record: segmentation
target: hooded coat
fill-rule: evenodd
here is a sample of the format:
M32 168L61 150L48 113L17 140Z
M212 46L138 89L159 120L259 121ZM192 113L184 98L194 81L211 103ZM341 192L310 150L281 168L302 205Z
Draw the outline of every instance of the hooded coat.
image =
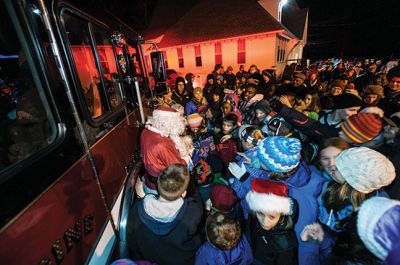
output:
M313 166L308 166L305 162L301 160L296 172L287 179L282 182L288 185L289 189L289 196L293 198L298 202L299 208L299 212L298 219L294 227L296 235L298 239L299 245L298 257L300 265L308 265L319 264L319 245L312 243L302 241L300 235L306 225L312 224L317 221L319 210L319 205L317 199L322 189L323 183L326 181L319 170ZM246 166L250 175L247 179L242 182L233 177L231 181L231 186L237 194L241 202L245 216L247 219L249 207L243 198L251 189L250 183L252 178L261 178L268 179L268 172L261 169L252 168ZM252 155L245 152L248 157Z
M129 214L127 229L127 240L130 252L131 258L135 260L148 260L157 264L170 265L185 265L194 263L196 252L202 243L202 240L199 228L203 214L203 204L198 190L194 189L194 193L192 197L185 198L181 207L173 220L159 220L149 215L146 211L144 203L145 199L139 199L133 206Z
M248 242L245 236L242 237L237 246L232 249L228 250L223 250L219 249L207 241L201 246L197 252L196 257L195 265L245 265L252 264L253 258L252 251Z

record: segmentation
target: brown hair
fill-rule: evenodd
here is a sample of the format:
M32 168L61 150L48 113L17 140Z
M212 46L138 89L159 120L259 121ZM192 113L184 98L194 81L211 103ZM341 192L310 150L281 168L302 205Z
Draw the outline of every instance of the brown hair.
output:
M177 200L186 190L189 182L190 177L189 176L189 172L186 166L181 164L171 164L163 170L158 178L157 183L158 191L160 196L169 201Z
M323 195L323 201L324 205L328 211L332 210L335 212L339 211L350 203L353 207L353 212L369 197L368 194L363 193L358 191L351 187L348 183L340 184L335 181L331 181L328 185L327 189Z
M224 250L228 250L234 248L238 243L240 239L241 235L241 229L239 224L234 220L230 219L222 213L216 212L208 217L206 221L206 231L207 239L215 246L220 249Z
M269 179L276 181L282 181L287 179L296 173L296 172L298 168L297 166L296 168L288 172L282 173L284 172L270 172L269 175Z
M342 151L347 149L350 148L350 144L346 142L346 141L339 137L331 137L333 138L329 138L325 140L324 140L321 146L321 150L326 148L329 147L334 147L339 149L342 150Z
M321 106L319 97L318 92L314 91L310 91L309 93L308 91L306 95L310 95L311 97L311 101L310 106L307 107L306 110L311 111L313 111L317 113L322 109Z

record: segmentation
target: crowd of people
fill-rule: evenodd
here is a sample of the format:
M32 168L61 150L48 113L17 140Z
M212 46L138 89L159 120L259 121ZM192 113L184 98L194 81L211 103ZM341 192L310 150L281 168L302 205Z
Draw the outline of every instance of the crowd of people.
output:
M272 70L261 71L253 64L246 72L242 65L235 75L231 66L226 69L218 64L208 76L204 87L193 87L193 74L177 78L174 87L162 96L162 103L149 117L140 139L142 159L146 172L135 184L137 197L128 219L128 241L131 261L116 261L126 264L298 264L304 265L323 264L400 264L400 190L397 176L400 164L399 140L400 110L400 66L391 67L379 61L361 61L328 60L315 62L306 69L287 71L278 79Z

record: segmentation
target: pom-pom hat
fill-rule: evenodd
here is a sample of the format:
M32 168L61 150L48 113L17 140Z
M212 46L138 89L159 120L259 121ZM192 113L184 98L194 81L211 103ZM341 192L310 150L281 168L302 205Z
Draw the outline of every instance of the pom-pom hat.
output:
M341 124L340 127L342 131L352 143L356 143L358 144L365 143L372 140L379 135L382 129L382 121L379 116L373 113L357 113L359 114L352 115Z
M291 202L288 196L288 186L283 183L274 182L263 179L251 179L251 191L246 194L246 200L248 204L251 211L256 212L276 212L280 213L284 215L291 215Z
M189 127L193 129L196 128L200 127L202 123L203 119L198 113L194 113L187 116L187 123Z
M366 194L385 186L389 185L394 179L396 175L394 166L390 160L380 153L367 147L354 147L343 151L335 158L334 165L348 184L356 190Z
M301 144L299 140L295 138L287 138L280 136L272 136L264 139L259 143L258 148L258 153L257 153L259 161L271 171L274 172L280 172L284 173L289 172L296 168L300 162L301 154Z

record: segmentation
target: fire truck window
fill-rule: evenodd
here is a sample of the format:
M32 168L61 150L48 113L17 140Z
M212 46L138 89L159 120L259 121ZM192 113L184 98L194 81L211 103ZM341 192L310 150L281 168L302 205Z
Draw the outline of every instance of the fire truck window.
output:
M84 20L65 12L63 16L65 29L71 46L72 52L76 67L76 71L78 75L86 105L90 115L94 118L101 116L105 111L107 106L103 95L100 74L96 66L95 59L92 49L89 32L88 22Z
M123 98L123 94L121 85L119 81L117 66L111 41L111 34L104 30L94 25L93 26L93 33L96 45L96 47L100 63L101 72L104 80L106 95L112 111L114 109L122 103Z
M15 164L33 156L36 152L52 143L56 134L55 124L48 107L45 97L38 79L32 77L37 75L34 67L31 62L29 53L25 53L22 49L15 30L13 29L12 24L8 17L1 19L2 25L0 28L0 36L7 36L0 52L0 172Z

